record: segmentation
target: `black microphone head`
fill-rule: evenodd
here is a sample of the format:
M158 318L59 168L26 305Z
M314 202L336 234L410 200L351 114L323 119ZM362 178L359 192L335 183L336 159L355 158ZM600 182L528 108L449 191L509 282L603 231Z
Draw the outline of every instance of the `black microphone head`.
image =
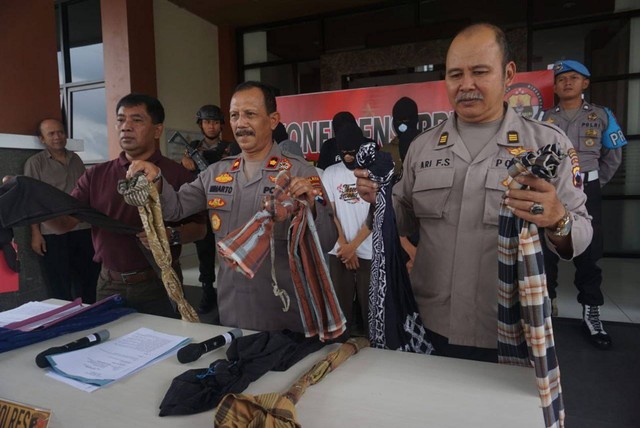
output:
M191 344L187 345L179 350L177 354L178 361L181 363L189 363L195 361L201 357L204 352L204 350L201 343L197 343L195 344Z
M47 352L48 350L44 351L37 355L35 360L36 364L39 368L45 368L50 367L50 364L46 357L47 355L51 355L51 353Z

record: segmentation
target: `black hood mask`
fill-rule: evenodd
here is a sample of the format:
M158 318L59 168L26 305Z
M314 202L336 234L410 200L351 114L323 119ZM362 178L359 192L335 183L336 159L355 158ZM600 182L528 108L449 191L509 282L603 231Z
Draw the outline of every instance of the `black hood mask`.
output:
M351 170L355 169L357 165L356 164L355 156L361 145L365 143L365 139L361 130L356 123L346 123L340 128L336 134L336 144L341 158L346 167ZM346 154L352 155L353 159L350 163L345 160Z
M411 142L418 135L418 107L413 99L406 97L401 97L395 104L392 110L393 121L392 123L399 140L399 146L400 156L403 162Z

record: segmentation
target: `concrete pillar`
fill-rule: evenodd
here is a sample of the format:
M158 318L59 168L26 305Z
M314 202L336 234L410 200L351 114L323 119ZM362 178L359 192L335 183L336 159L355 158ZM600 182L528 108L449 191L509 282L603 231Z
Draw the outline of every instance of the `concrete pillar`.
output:
M153 0L101 0L101 12L104 52L106 101L109 153L109 158L115 158L121 151L115 129L116 120L115 111L117 103L123 96L133 92L157 96L154 29Z

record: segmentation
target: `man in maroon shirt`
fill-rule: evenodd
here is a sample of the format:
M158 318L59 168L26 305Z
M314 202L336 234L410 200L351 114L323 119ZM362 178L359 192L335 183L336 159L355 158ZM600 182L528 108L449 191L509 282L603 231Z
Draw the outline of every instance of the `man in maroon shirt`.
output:
M163 130L164 108L158 100L147 95L129 94L121 99L116 107L119 142L123 150L117 158L90 168L81 176L71 194L85 204L129 225L143 227L137 208L126 204L117 190L117 181L124 178L132 160L146 160L160 167L166 179L176 190L183 184L193 180L193 175L181 165L162 155L155 145ZM113 233L101 228L92 227L92 235L95 252L95 261L103 263L97 287L97 298L99 299L118 293L125 297L128 305L141 312L170 317L177 316L169 300L161 280L156 274L139 246L138 238L145 240L144 233L137 236ZM172 252L174 268L180 276L179 257L182 244L202 239L206 232L206 213L202 212L177 223L167 223L167 234ZM78 220L68 215L45 222L55 228L59 234L74 227Z

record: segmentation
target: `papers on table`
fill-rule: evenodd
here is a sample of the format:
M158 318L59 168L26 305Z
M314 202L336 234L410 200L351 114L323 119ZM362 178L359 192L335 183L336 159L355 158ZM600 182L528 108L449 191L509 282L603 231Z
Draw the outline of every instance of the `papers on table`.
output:
M58 308L59 308L59 305L45 303L32 301L10 310L0 312L0 327L4 327L9 324L19 322Z
M119 338L110 340L91 347L76 351L48 356L46 356L56 373L83 383L99 386L104 386L158 361L174 353L180 348L190 341L190 338L170 335L162 333L146 328L142 328Z
M9 329L24 331L29 331L46 328L100 305L115 299L120 295L112 295L90 305L83 305L80 297L71 302L61 306L48 304L39 302L30 302L14 309L0 313L0 326Z

